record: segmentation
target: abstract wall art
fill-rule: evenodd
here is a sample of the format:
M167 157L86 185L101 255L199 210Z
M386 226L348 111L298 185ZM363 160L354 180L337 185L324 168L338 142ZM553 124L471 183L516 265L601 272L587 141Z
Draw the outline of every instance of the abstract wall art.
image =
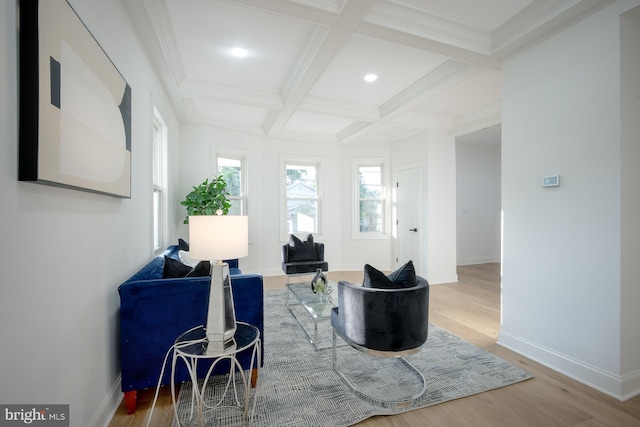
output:
M131 88L73 9L65 0L19 0L19 152L18 179L104 194L124 198L131 198Z

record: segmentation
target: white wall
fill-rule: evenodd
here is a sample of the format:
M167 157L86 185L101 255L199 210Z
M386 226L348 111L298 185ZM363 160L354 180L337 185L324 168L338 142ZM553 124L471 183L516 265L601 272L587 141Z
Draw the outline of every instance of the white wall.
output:
M500 217L501 204L500 195L500 158L501 154L499 141L492 145L477 145L456 142L456 174L457 234L457 265L479 264L500 261Z
M628 389L640 391L636 335L631 346L621 344L632 335L621 336L623 317L640 308L638 300L621 303L625 293L637 295L631 284L621 282L621 227L625 225L621 221L621 94L632 88L621 86L619 14L639 2L619 1L572 27L505 61L503 68L502 202L504 218L502 297L502 327L499 338L500 343L597 388L617 397L629 397ZM540 188L541 176L558 173L562 184L556 188ZM633 314L634 323L623 328L637 328L637 314ZM637 238L629 246L637 249Z
M322 211L322 232L315 235L316 240L325 242L325 257L331 270L360 270L368 263L383 271L393 269L391 261L394 242L389 238L377 240L357 240L352 238L353 194L353 160L363 158L391 158L392 169L410 163L420 163L424 171L422 228L428 230L423 234L422 273L432 283L457 282L456 263L455 184L455 140L445 131L431 131L395 144L341 144L310 142L296 142L239 133L204 125L183 125L182 130L181 181L180 200L196 185L215 174L214 168L216 152L243 156L247 161L250 235L250 255L240 261L243 271L272 275L282 274L280 259L280 245L286 242L286 235L281 231L280 206L282 165L281 160L283 156L316 158L321 161ZM184 218L184 208L179 207L177 225L183 238L188 237L188 227L180 224Z
M392 169L396 170L410 164L417 164L421 170L422 178L421 188L423 193L421 203L422 221L418 228L421 232L422 246L421 250L420 273L432 284L457 282L456 259L456 187L455 138L444 130L431 130L392 144Z
M71 0L78 13L132 88L132 198L123 199L17 181L18 118L16 14L16 1L0 1L0 163L0 219L0 234L5 247L1 258L0 339L3 344L0 360L1 375L0 402L7 404L61 403L70 404L71 425L79 427L106 425L122 396L119 386L118 297L117 286L152 256L151 213L151 135L152 101L156 104L172 130L170 135L175 144L179 126L138 45L118 0ZM180 154L173 145L169 154L175 158ZM170 182L174 182L176 167L171 168ZM175 228L168 231L175 236Z
M621 373L627 378L622 387L622 396L629 395L640 390L640 335L637 327L640 323L640 287L637 282L640 275L640 264L638 260L640 249L640 194L637 187L640 182L640 142L640 66L640 7L636 7L624 17L621 23L622 67L621 73L622 85L622 133L621 140L622 210L621 287Z
M365 261L387 270L389 257L389 241L352 241L350 216L352 211L351 197L353 190L351 179L351 159L358 152L370 153L377 151L381 155L389 154L386 148L373 145L359 146L361 151L352 152L350 148L345 148L343 153L340 144L289 141L237 133L209 126L185 125L183 129L182 176L181 198L192 188L214 173L213 168L216 152L245 156L248 173L248 211L250 227L250 245L249 256L239 261L244 272L258 272L265 275L282 275L280 246L288 240L282 229L280 216L282 184L282 158L287 157L313 158L321 161L321 233L314 234L315 240L325 243L325 257L331 270L362 270ZM180 235L188 237L188 226L181 226ZM179 212L179 223L183 218L183 208Z
M352 236L353 194L352 169L354 159L376 157L392 157L393 167L410 162L423 162L424 168L433 171L425 177L423 191L432 182L431 216L425 214L423 221L426 227L431 224L430 242L431 251L426 250L430 244L425 244L423 265L430 265L427 275L436 283L456 281L455 262L455 145L453 139L444 132L436 132L395 144L392 150L390 144L334 144L307 142L293 142L238 133L204 125L184 125L182 129L183 152L181 158L182 171L180 197L184 196L192 187L211 175L216 152L245 156L248 165L250 234L250 252L248 257L241 260L243 271L274 275L281 274L279 246L285 241L280 230L280 200L277 196L281 191L281 156L304 156L322 160L322 176L323 232L315 238L325 243L325 255L331 270L359 270L368 263L382 270L391 270L392 244L391 239L369 240L354 240ZM181 225L184 208L179 208L177 221L182 238L188 236L188 227ZM426 162L429 153L432 159L431 163ZM424 198L425 207L430 206Z

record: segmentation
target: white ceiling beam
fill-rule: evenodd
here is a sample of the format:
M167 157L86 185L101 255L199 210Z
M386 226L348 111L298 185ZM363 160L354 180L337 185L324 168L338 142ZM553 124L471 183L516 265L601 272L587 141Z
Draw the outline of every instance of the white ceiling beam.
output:
M194 104L193 100L182 98L182 103L188 119L190 123L196 123L209 125L228 130L264 137L265 136L261 126L253 125L248 125L242 122L235 122L231 120L222 119L198 112Z
M275 136L282 129L321 75L341 48L346 44L370 8L374 0L350 0L344 7L333 26L328 32L326 37L309 64L302 72L291 87L286 95L284 108L276 115L271 116L265 128L268 136Z
M297 141L301 141L321 143L331 143L335 144L338 142L334 134L329 134L314 132L292 131L288 131L284 130L278 134L278 138L292 140Z
M318 113L346 117L357 120L372 122L380 119L380 114L378 108L351 102L308 95L298 107L302 110Z
M385 103L380 106L381 119L373 123L356 122L338 133L338 140L343 143L358 137L365 133L385 124L430 98L455 85L483 69L484 68L453 60L448 60Z
M430 114L412 111L408 111L389 121L389 125L422 130L430 128L437 128L452 129L454 126L454 120L451 116L447 115Z
M211 82L192 79L185 79L179 86L180 96L185 98L204 99L224 102L261 108L265 108L271 110L281 110L284 104L280 96L275 93L242 87L233 86Z
M475 64L494 69L500 69L502 65L500 61L487 55L458 47L432 39L376 24L367 22L363 22L358 28L357 32L360 34L388 41L410 47L447 56L460 61L468 63Z
M326 27L330 27L335 21L337 13L332 13L327 11L309 7L304 5L285 0L232 0L236 3L244 4L253 8L260 9L269 12L319 25Z
M491 32L476 29L417 9L392 2L377 2L372 8L370 14L366 17L365 22L431 40L486 55L490 53Z

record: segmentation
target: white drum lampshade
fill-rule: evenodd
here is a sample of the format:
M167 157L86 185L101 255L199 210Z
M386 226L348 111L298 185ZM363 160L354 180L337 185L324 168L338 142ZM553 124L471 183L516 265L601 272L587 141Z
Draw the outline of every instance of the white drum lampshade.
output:
M232 215L204 215L189 217L189 250L191 259L207 260L211 261L211 281L208 306L207 322L205 326L208 342L208 351L220 352L235 345L233 339L236 328L235 312L228 264L222 260L244 257L248 255L248 217Z

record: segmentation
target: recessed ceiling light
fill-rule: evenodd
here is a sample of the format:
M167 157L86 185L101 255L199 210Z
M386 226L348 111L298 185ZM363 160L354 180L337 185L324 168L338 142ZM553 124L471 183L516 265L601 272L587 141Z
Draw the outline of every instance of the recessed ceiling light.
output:
M364 80L367 82L373 82L377 80L378 78L379 77L375 74L371 73L364 76Z
M230 50L230 54L235 57L239 58L243 58L247 56L247 52L245 49L241 48L234 48Z

